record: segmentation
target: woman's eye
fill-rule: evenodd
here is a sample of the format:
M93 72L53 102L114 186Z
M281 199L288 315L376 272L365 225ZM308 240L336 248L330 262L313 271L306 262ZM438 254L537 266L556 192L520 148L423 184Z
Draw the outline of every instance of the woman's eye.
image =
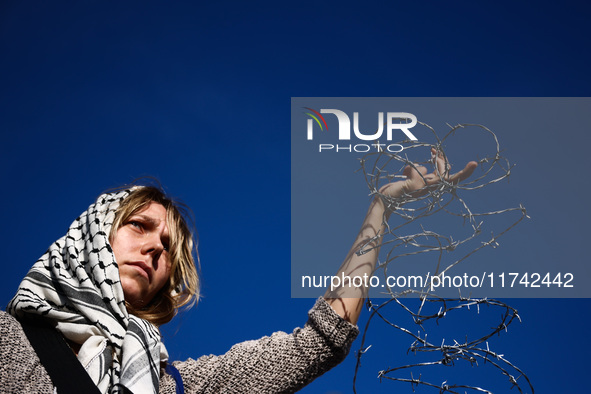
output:
M142 229L143 228L142 224L136 221L131 221L127 223L139 229Z

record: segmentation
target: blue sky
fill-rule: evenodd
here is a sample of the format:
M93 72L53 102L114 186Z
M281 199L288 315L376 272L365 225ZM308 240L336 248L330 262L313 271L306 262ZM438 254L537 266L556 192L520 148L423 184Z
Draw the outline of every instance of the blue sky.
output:
M5 307L28 269L53 241L62 236L71 222L104 190L143 175L157 176L169 191L194 209L199 233L204 295L198 307L170 323L164 332L171 355L177 359L223 353L234 343L302 325L314 300L290 298L290 97L527 97L531 96L588 97L591 86L587 48L589 6L580 1L540 2L534 4L454 2L395 3L391 2L302 2L285 4L273 2L176 3L87 1L56 3L4 1L0 6L0 105L2 204L5 208L2 236L7 248L0 300ZM590 144L586 124L540 139L534 129L513 135L510 139L540 155L510 157L523 168L522 179L530 189L540 189L530 206L549 209L547 221L523 226L550 242L527 241L528 250L537 254L523 255L523 244L508 242L504 253L524 259L545 257L559 267L564 254L584 265L583 247L588 236L586 197L589 188L584 148ZM518 309L524 321L496 340L500 349L530 376L538 393L584 392L585 352L575 344L589 332L589 299L514 299L507 302ZM302 391L309 393L350 392L354 359L350 356L344 363ZM400 383L376 382L377 371L398 362L396 355L364 362L362 392L412 391ZM376 327L375 340L393 345L392 354L404 356L409 340ZM503 377L490 371L482 381L491 382L498 392L509 392ZM353 238L354 230L335 251L334 266L336 271ZM553 173L535 173L540 156ZM367 207L362 204L356 208L359 222ZM448 370L448 381L465 373ZM470 331L470 321L458 322ZM560 229L564 238L551 238Z

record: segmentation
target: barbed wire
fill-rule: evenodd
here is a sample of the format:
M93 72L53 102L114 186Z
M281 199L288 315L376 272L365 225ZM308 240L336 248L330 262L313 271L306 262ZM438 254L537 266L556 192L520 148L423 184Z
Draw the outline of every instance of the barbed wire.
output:
M372 195L378 195L390 211L384 217L385 233L377 236L382 238L381 249L386 256L375 268L387 278L389 270L397 270L396 260L418 255L434 263L431 278L443 275L483 248L499 246L497 240L528 216L523 206L480 212L473 211L463 197L466 193L484 188L509 178L513 167L501 153L500 145L496 135L486 127L478 124L459 124L450 128L443 138L439 138L434 129L426 124L418 122L430 131L434 138L434 143L405 141L399 144L406 144L403 151L395 153L384 151L367 154L361 161L361 170ZM380 303L368 299L367 306L371 313L364 328L353 380L353 391L357 394L357 379L360 372L362 358L372 346L367 344L369 327L379 319L391 327L410 336L412 341L406 353L429 355L432 359L381 370L378 374L379 381L388 380L410 383L413 393L418 386L432 387L442 393L493 392L474 385L444 381L438 384L425 378L422 371L437 366L453 366L462 362L472 366L489 365L506 377L511 389L515 388L520 393L534 393L534 388L526 374L501 354L492 350L488 340L495 335L501 335L515 319L520 320L517 310L496 299L463 297L453 298L443 298L433 293L430 283L426 281L423 288L419 290L409 288L398 291L388 285L388 280L381 296L389 298ZM423 151L427 148L434 148L438 156L444 158L446 170L451 167L444 150L448 138L468 129L484 132L492 140L493 152L477 160L481 173L456 184L435 166L435 172L441 180L436 186L427 186L418 193L393 197L379 193L381 186L403 177L402 173L407 166L420 173L418 167L433 164L432 161L415 161L410 158L413 150ZM462 341L455 339L435 343L428 339L428 330L424 324L429 321L438 322L452 312L474 308L479 313L483 306L502 310L500 321L477 339L468 340L468 334ZM427 218L441 216L447 214L460 219L469 230L459 238L430 229L431 223L426 224ZM517 219L475 246L476 240L483 235L484 218L513 213L518 215ZM419 329L417 333L391 321L384 312L394 305L402 307ZM415 312L400 299L410 295L419 296ZM376 247L374 238L359 249L358 254L363 254ZM462 254L451 261L445 261L444 256ZM405 377L394 374L409 370L410 374ZM426 312L427 306L436 307L434 312ZM447 221L445 232L452 232ZM403 232L414 226L410 234ZM412 371L421 370L417 377Z

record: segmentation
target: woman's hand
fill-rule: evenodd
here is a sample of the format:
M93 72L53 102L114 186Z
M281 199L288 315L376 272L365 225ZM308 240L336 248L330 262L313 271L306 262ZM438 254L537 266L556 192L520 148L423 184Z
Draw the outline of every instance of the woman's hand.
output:
M403 174L407 178L404 180L390 183L380 188L379 193L386 196L393 197L399 197L406 194L416 197L422 196L428 192L430 186L435 186L442 182L447 182L456 184L468 178L473 172L477 165L476 161L471 161L460 171L450 176L451 165L440 151L439 155L435 149L431 147L432 158L435 169L432 173L427 173L427 168L419 165L415 166L411 165L405 167Z

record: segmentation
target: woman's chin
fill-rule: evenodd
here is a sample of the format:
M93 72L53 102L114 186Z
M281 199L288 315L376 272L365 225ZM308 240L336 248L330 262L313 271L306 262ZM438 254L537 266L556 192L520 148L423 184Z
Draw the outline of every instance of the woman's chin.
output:
M122 278L121 282L123 289L125 300L129 304L136 309L140 309L144 307L147 303L145 300L145 296L141 290L141 286L131 278L126 280Z

